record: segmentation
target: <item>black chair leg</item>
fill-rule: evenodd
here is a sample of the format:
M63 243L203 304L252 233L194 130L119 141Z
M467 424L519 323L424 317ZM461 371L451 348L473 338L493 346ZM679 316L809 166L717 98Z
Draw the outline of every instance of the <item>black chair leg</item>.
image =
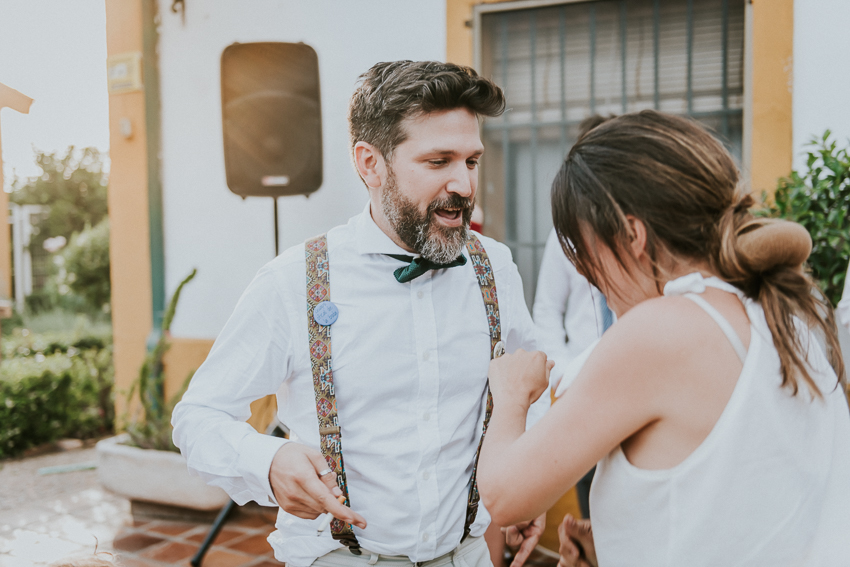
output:
M190 561L191 567L200 567L206 553L226 521L228 516L236 505L234 501L230 500L220 511L214 523L200 547L198 551Z

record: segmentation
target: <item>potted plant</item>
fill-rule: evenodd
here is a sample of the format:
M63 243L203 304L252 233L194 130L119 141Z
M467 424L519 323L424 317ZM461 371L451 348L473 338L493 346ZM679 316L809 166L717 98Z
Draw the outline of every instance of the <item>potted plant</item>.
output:
M171 413L191 380L192 374L187 377L179 391L170 399L165 399L164 384L163 356L170 346L170 327L182 289L197 274L195 269L180 284L171 299L163 319L161 331L153 349L148 353L137 377L128 393L128 401L138 392L142 411L141 415L130 419L125 433L102 441L97 444L99 478L102 485L110 490L130 499L199 510L212 510L220 508L230 500L222 489L208 485L198 477L189 475L185 460L171 440Z
M850 255L850 148L838 146L830 131L826 130L822 136L813 137L807 145L805 170L793 171L789 177L780 179L772 203L768 203L767 214L797 222L804 226L812 236L813 248L807 264L825 297L835 307L839 301L844 288L848 259ZM845 363L850 362L850 335L842 325L837 325Z

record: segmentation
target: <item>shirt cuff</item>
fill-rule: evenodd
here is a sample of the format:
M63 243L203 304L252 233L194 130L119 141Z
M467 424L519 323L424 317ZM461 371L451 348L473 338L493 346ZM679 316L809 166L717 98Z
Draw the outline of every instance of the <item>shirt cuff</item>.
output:
M267 506L278 506L269 481L270 468L275 455L281 447L291 441L286 439L262 434L251 434L244 438L239 449L241 457L239 467L239 472L248 486L251 493L259 504Z

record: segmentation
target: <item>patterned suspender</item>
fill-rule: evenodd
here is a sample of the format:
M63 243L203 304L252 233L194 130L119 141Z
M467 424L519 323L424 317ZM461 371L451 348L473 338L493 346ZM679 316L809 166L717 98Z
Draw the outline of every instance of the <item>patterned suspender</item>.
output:
M345 499L344 504L350 507L345 471L341 447L341 434L337 411L333 380L331 348L331 327L318 324L314 317L314 309L318 303L330 300L329 268L326 234L307 240L305 245L307 284L307 311L310 354L317 413L319 423L320 443L321 451L327 462L330 469L336 473L337 481ZM352 553L360 556L361 550L351 525L334 517L330 524L332 537L347 546Z
M488 322L490 338L490 356L491 360L504 354L504 344L501 340L501 330L499 308L493 271L486 252L483 246L472 232L466 243L484 302ZM485 415L482 434L474 460L464 528L461 543L468 537L477 514L480 498L477 486L477 467L481 449L493 408L493 400L488 386Z
M314 309L319 303L330 300L329 267L326 234L308 240L305 244L306 263L307 311L310 354L320 436L321 451L328 463L329 468L337 474L337 480L345 498L345 506L350 505L341 446L341 432L339 423L333 382L330 327L318 324L314 318ZM484 247L474 235L471 234L466 244L484 301L491 340L490 358L499 357L504 351L504 345L501 341L501 329L498 302L493 271ZM476 517L480 499L476 479L477 466L484 434L489 423L493 405L492 398L488 389L483 432L475 455L463 535L461 541L465 540ZM360 555L361 549L350 524L334 518L330 525L333 538L347 546L352 553Z

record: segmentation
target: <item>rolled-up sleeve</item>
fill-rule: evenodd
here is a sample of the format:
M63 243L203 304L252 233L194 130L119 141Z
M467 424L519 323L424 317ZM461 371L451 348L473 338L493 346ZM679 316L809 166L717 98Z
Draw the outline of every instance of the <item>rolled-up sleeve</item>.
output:
M288 441L259 433L245 421L251 416L250 403L265 396L276 393L291 371L292 359L289 315L278 293L273 272L267 267L261 270L246 290L203 364L194 375L187 391L172 413L173 440L186 459L190 472L198 475L209 484L222 488L240 506L251 500L270 506L277 506L269 481L269 471L274 454Z

